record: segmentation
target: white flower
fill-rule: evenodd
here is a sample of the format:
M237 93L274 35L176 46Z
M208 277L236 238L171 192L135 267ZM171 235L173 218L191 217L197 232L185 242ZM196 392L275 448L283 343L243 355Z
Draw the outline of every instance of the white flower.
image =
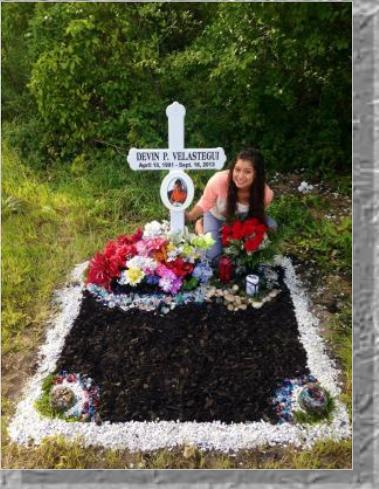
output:
M136 255L126 262L127 267L130 268L137 268L141 269L145 272L146 270L153 271L157 268L157 263L153 258L149 257L140 256Z
M298 188L298 191L303 193L307 193L313 190L314 186L304 181L302 181Z
M261 250L266 248L271 244L271 240L268 237L267 233L265 233L264 236L263 240L260 245L259 248Z
M151 222L146 224L144 228L143 237L145 238L159 236L163 234L164 234L164 226L162 226L162 224L157 221L153 221Z

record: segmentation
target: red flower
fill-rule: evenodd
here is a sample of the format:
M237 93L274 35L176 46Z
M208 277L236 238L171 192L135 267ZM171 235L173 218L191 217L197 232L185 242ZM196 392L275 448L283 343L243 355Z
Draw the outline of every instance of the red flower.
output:
M263 239L263 235L259 233L260 234L256 233L254 237L250 238L244 242L244 247L247 252L252 252L257 250Z
M244 236L243 223L239 220L235 220L232 224L231 229L232 227L232 239L239 240L243 238Z
M128 245L124 244L126 245L119 245L114 249L114 253L109 257L109 259L114 265L116 267L119 269L124 268L125 266L126 261L131 258L136 254L136 250L134 245Z
M89 270L87 278L87 283L92 283L103 287L109 290L111 278L109 274L108 269L109 266L107 258L103 255L99 253L96 253L95 257L90 260Z
M130 236L126 235L122 235L117 238L116 241L118 245L131 245L135 243L141 239L143 234L142 228L138 228L136 232Z
M224 247L229 245L231 240L242 241L245 251L250 252L256 251L263 240L266 231L267 233L268 227L257 218L253 217L243 221L237 220L233 221L230 225L223 225L221 231L221 239Z
M221 238L223 246L228 246L231 238L232 238L232 227L225 224L222 226L221 233Z
M125 260L121 260L119 256L115 255L108 259L107 268L108 275L112 278L117 277L120 275L120 269L125 266Z
M108 273L111 277L115 277L119 276L120 269L124 267L127 260L136 254L136 250L134 244L122 244L117 238L116 240L108 242L104 249L103 254L108 262ZM106 265L103 266L106 267Z
M116 254L116 251L118 247L116 241L110 240L106 245L103 251L103 254L107 259L111 257Z
M262 223L259 219L255 218L250 218L243 222L243 231L244 237L248 237L255 233L264 234L267 230L268 229L266 225Z
M195 266L190 263L186 262L181 258L176 258L175 260L171 261L165 263L165 266L174 272L177 277L183 277L191 273L192 273L194 267Z

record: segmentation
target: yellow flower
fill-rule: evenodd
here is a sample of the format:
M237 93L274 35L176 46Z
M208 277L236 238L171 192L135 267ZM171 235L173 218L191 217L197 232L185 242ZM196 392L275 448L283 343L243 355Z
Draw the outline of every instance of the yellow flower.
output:
M192 241L192 244L197 247L205 250L211 247L215 242L215 241L212 237L211 233L207 233L207 234L199 236L194 237Z
M174 243L170 242L167 245L167 251L168 253L172 252L176 250L176 245L175 247Z
M127 280L129 284L133 286L136 285L141 282L145 275L143 271L141 269L137 268L129 268L126 272Z
M195 249L194 247L187 243L185 243L182 248L182 252L183 256L188 257L192 256L196 254Z

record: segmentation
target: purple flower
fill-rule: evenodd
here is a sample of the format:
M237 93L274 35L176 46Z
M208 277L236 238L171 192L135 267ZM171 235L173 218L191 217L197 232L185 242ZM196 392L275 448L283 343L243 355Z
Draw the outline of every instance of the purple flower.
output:
M207 283L210 278L212 277L213 273L213 272L210 266L205 262L199 262L195 267L192 273L192 276L197 279L202 283Z
M176 294L180 289L182 285L182 282L180 278L176 278L174 274L174 278L169 276L162 277L159 281L159 285L162 290L167 293Z
M173 280L171 287L170 293L175 294L179 291L182 285L182 280L179 278L177 278Z
M155 275L148 275L145 277L146 283L150 285L157 285L159 282L159 277Z

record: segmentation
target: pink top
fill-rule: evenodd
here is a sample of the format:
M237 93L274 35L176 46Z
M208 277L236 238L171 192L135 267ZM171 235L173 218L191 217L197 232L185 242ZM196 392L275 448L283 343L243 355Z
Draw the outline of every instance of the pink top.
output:
M205 188L202 196L196 204L205 212L210 212L218 219L225 220L224 213L226 209L229 170L225 170L216 173L210 178ZM266 207L272 202L274 193L266 183L265 190L264 203ZM237 203L237 212L247 212L249 208L248 204Z

